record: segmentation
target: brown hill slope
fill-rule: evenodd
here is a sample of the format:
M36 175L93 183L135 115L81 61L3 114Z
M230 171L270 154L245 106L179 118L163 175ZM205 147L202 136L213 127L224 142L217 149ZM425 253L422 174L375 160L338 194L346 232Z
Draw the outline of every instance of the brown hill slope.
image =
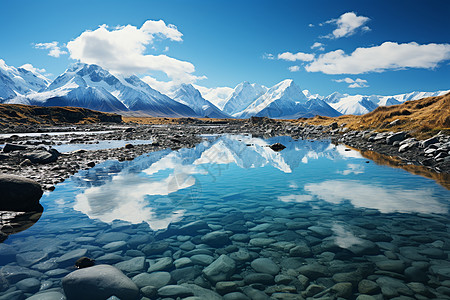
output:
M66 123L75 124L85 124L101 122L111 122L118 123L122 122L122 117L116 114L100 112L82 108L70 107L44 107L14 104L0 104L0 125L4 126L7 125L32 124L62 124Z
M343 124L350 129L359 130L373 129L380 131L410 131L412 135L420 138L430 136L441 130L450 134L450 93L442 96L425 98L413 101L408 101L399 105L380 107L369 113L361 116L346 115L335 118L330 118L317 116L311 119L301 119L300 121L306 122L312 124L317 124L328 125L336 121L339 125Z

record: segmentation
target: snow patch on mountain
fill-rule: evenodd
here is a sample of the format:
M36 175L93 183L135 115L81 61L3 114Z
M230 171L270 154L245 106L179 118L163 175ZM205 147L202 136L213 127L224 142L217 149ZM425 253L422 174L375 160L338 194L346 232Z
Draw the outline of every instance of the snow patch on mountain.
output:
M182 84L178 89L169 95L172 99L185 105L193 109L195 113L202 117L219 118L229 118L230 116L223 112L214 105L202 97L201 93L190 84Z
M231 115L238 113L244 110L257 99L267 92L269 88L262 86L255 83L251 84L246 81L237 85L234 90L231 94L226 100L221 108L225 112Z

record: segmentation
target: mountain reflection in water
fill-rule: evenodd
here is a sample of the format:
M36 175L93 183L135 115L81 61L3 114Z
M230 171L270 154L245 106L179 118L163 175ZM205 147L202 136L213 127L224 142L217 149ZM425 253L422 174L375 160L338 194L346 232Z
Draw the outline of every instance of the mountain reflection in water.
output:
M332 206L348 201L355 207L375 209L383 213L397 212L446 213L449 209L433 195L433 191L418 188L410 189L407 182L411 180L411 175L396 169L398 182L383 178L385 171L382 167L367 163L360 153L340 145L336 146L326 141L294 140L290 137L275 137L267 140L243 136L222 136L201 143L194 148L175 151L166 150L147 154L132 161L121 162L109 161L74 176L71 180L81 188L74 200L73 208L85 214L90 218L108 222L119 219L135 224L145 222L154 230L167 228L170 223L181 220L188 211L199 209L204 205L222 199L218 194L231 191L239 193L240 201L245 201L246 197L254 197L276 199L286 202L303 202L326 201ZM277 142L282 143L287 148L280 152L275 152L267 146Z

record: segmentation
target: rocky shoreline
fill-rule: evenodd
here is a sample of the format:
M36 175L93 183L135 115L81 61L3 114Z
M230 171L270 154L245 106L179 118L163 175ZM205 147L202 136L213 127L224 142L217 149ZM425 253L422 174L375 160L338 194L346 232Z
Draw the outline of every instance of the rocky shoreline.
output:
M90 168L104 161L114 159L121 161L129 160L146 153L169 148L174 149L193 147L202 140L202 135L231 134L250 134L256 137L291 136L295 139L329 139L335 144L341 143L361 151L369 151L381 154L395 161L398 166L419 166L429 173L442 174L444 185L448 184L450 173L450 136L441 134L427 140L419 141L409 136L407 132L391 132L379 133L372 131L353 131L334 123L328 126L303 124L295 125L289 122L278 121L265 118L252 118L246 121L210 122L192 119L180 119L178 124L153 125L131 124L102 124L80 125L62 128L54 127L23 127L2 129L3 133L11 133L10 136L0 136L0 144L3 148L0 154L0 174L4 173L25 176L40 183L45 190L53 190L55 185L63 181L80 170ZM79 150L66 153L60 153L51 148L56 145L65 144L94 144L110 140L118 141L151 140L152 144L128 144L116 149L84 150L82 145ZM38 136L26 136L13 133L18 131L42 133ZM44 134L48 132L55 132L65 130L59 135ZM95 133L82 135L78 132Z

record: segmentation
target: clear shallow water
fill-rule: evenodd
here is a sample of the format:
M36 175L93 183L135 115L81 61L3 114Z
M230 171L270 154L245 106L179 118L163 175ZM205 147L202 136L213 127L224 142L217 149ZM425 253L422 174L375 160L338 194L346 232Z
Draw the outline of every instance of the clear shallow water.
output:
M410 174L402 170L379 166L361 157L359 153L324 141L296 141L286 136L266 140L242 136L222 136L203 143L192 149L166 150L148 154L127 162L109 161L77 174L40 199L45 211L37 223L27 230L10 236L2 245L18 255L0 255L2 295L20 294L33 295L39 288L60 291L62 277L73 270L72 264L81 254L94 258L97 262L115 265L131 278L142 273L168 272L172 284L193 284L215 291L215 280L201 274L209 264L223 254L233 259L235 265L223 280L238 282L242 287L238 290L251 295L256 290L274 298L280 293L303 294L304 298L322 293L333 293L329 288L340 282L350 283L350 294L344 298L353 299L362 292L390 298L402 295L420 299L433 298L447 299L450 276L450 243L449 206L450 192L429 179ZM272 278L255 284L254 272L262 272L254 262L257 258L270 258L279 269L271 270ZM287 146L282 152L274 152L267 146L278 141ZM25 278L36 278L35 287L27 289L19 282ZM367 280L374 284L373 289L359 289ZM180 227L195 221L201 221L204 226ZM120 247L113 247L110 242L125 241ZM200 259L196 254L207 255Z
M23 137L25 136L30 137L37 137L45 135L53 136L68 135L84 135L103 134L115 132L113 130L109 130L107 131L73 131L53 132L49 132L29 133L14 133L0 134L0 138L8 138L12 136L16 136Z
M151 140L99 140L92 143L70 144L53 145L52 147L62 153L72 152L81 149L92 151L90 150L96 150L111 149L124 147L127 144L137 145L150 144L154 142Z

